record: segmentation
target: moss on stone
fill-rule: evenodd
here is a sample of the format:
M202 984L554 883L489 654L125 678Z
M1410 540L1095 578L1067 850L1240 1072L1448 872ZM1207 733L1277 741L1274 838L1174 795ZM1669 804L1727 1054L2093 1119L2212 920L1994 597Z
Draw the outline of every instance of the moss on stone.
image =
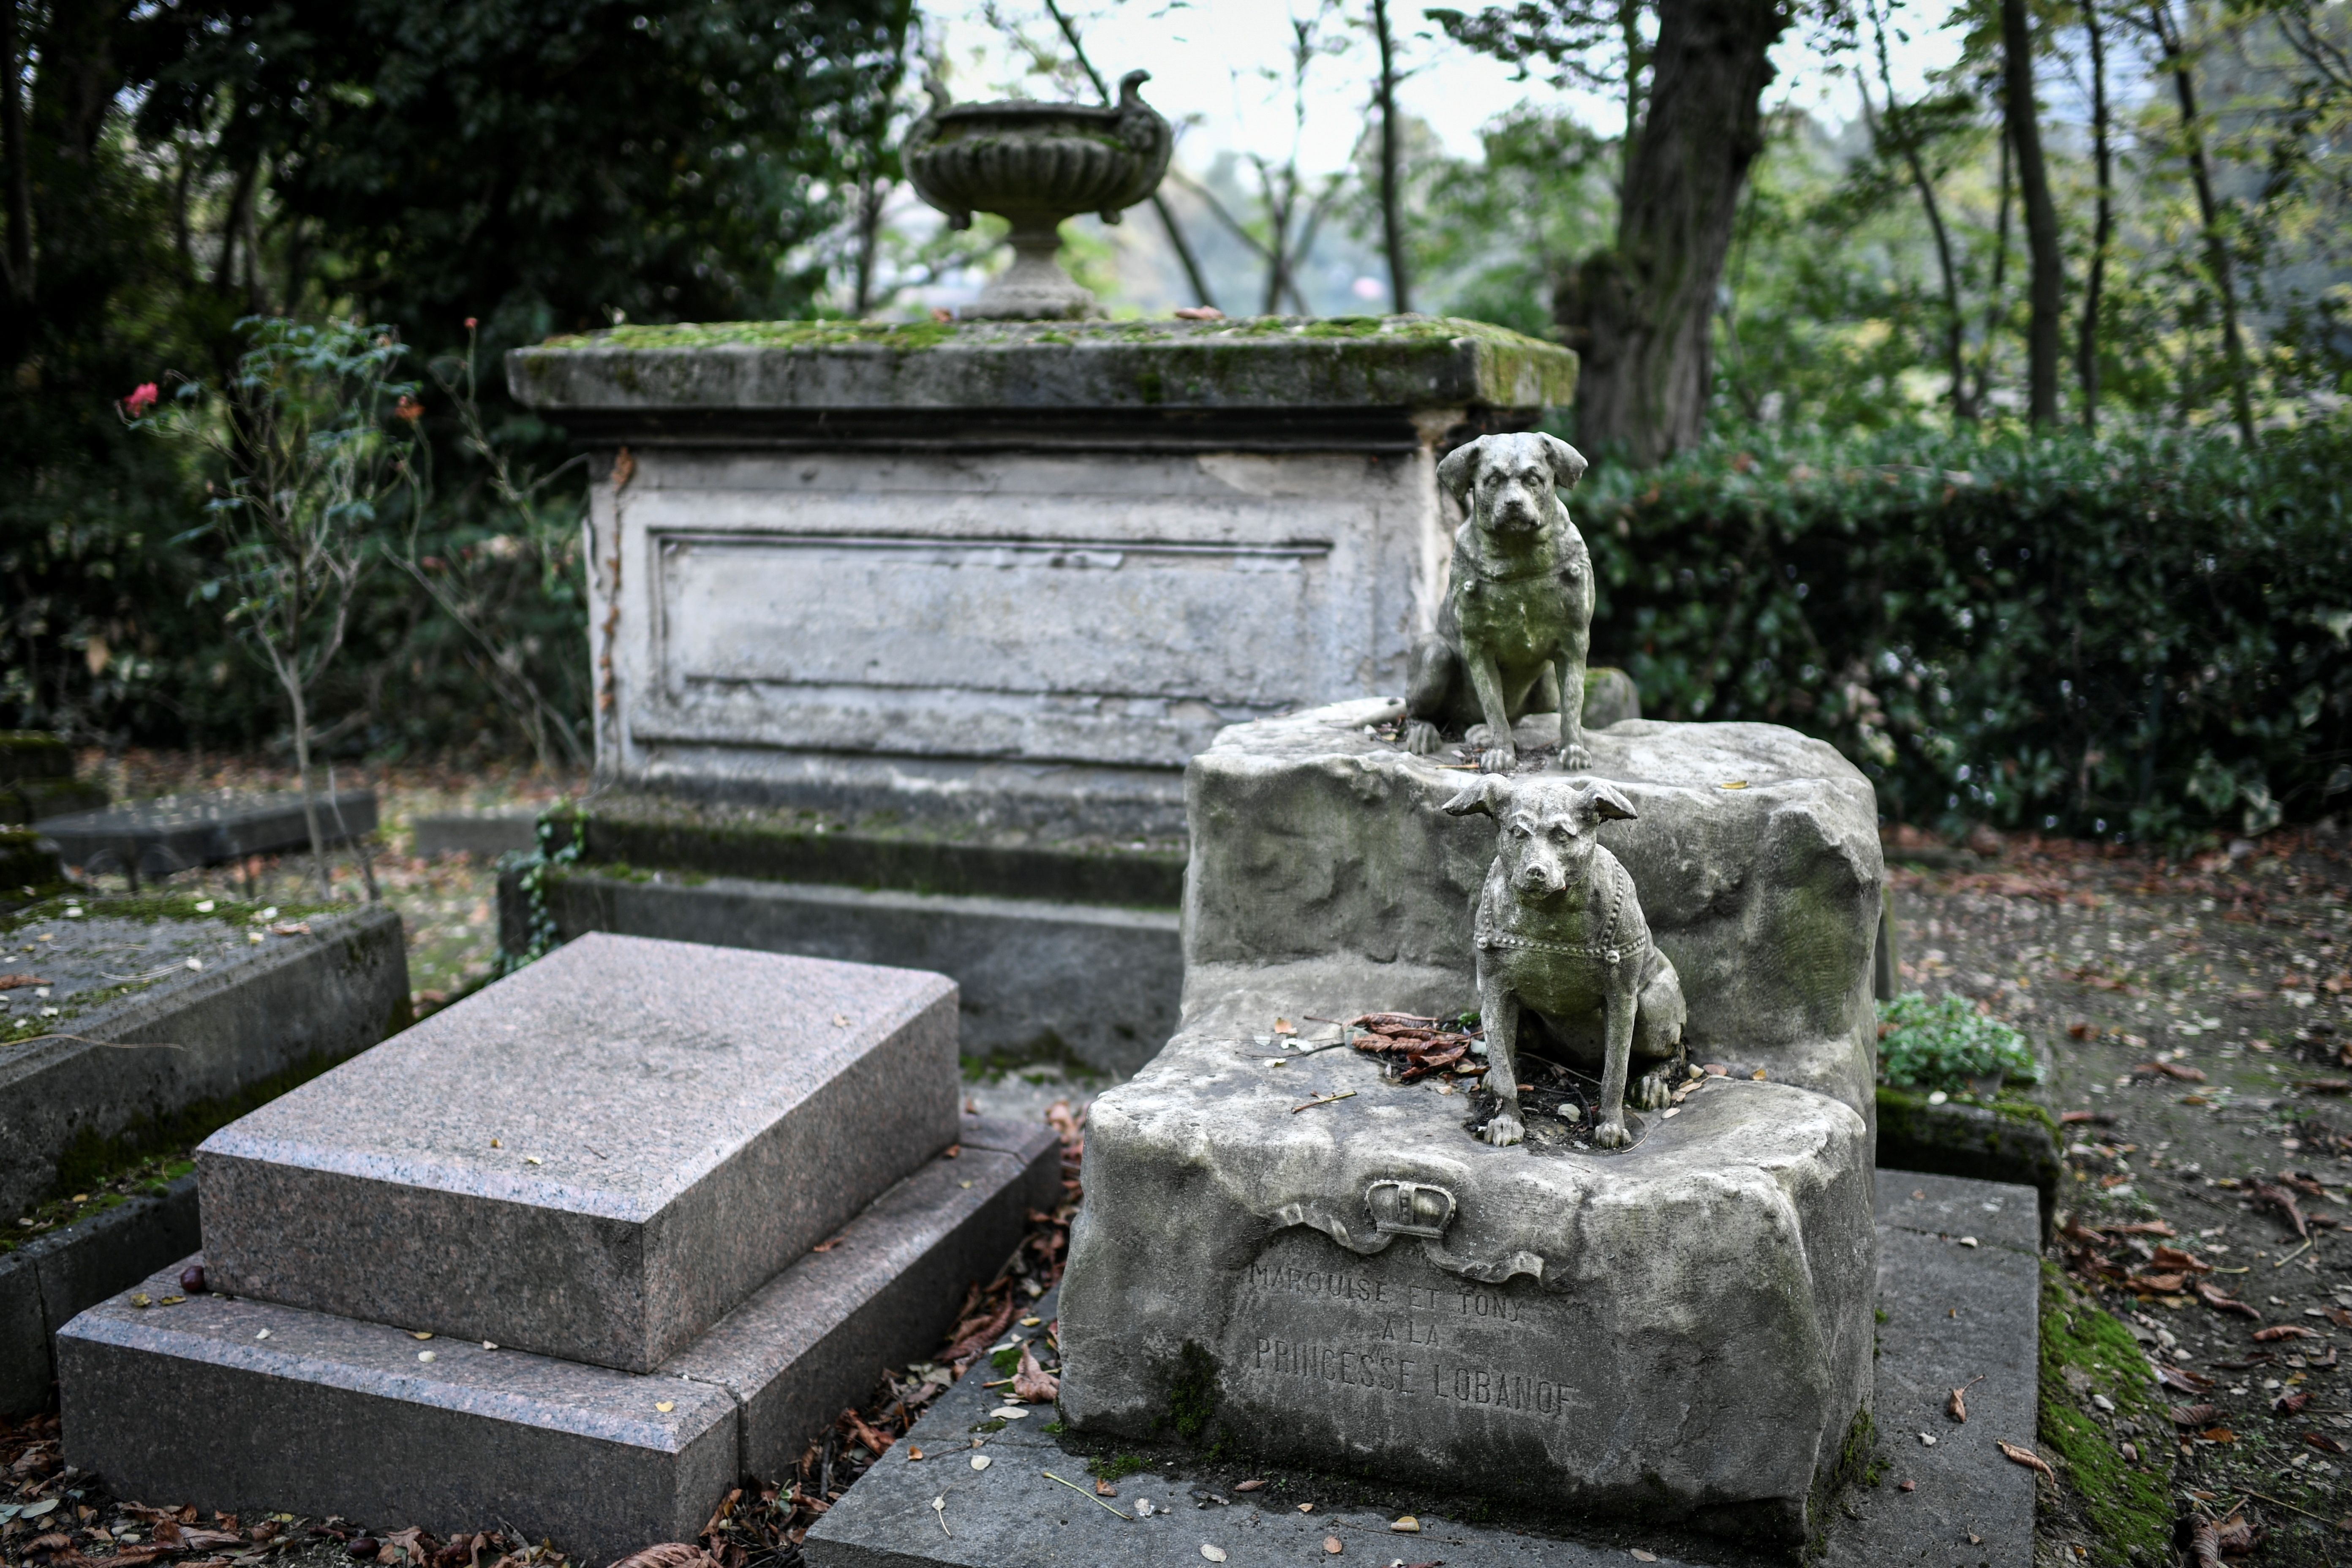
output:
M51 733L31 731L0 731L0 782L36 779L69 778L75 770L72 750L58 737Z
M1927 1095L1881 1085L1876 1089L1879 1164L1897 1168L2030 1185L2038 1191L2045 1234L2053 1212L2061 1170L2058 1126L2046 1109L2032 1101L2005 1096L1980 1101L1958 1096L1932 1104Z
M1106 1481L1114 1482L1128 1476L1148 1469L1150 1462L1142 1456L1131 1453L1096 1457L1086 1460L1086 1473Z
M1231 1426L1215 1420L1220 1401L1219 1365L1214 1356L1198 1342L1187 1339L1181 1346L1177 1357L1164 1373L1167 1403L1166 1426L1181 1440L1202 1449L1212 1460L1222 1456L1231 1445Z
M2172 1458L2168 1446L2169 1420L2144 1353L2126 1326L2073 1284L2053 1263L2043 1262L2041 1306L2038 1436L2041 1452L2079 1500L2094 1528L2091 1562L2106 1565L2151 1564L2170 1562ZM2121 1425L2136 1426L2137 1465L2121 1453ZM2102 1394L2116 1407L2105 1426L2090 1408L2092 1394Z
M885 322L841 321L802 321L625 325L591 332L551 337L538 346L542 350L604 349L639 351L735 347L816 351L855 346L909 352L948 347L983 348L1032 344L1257 343L1271 340L1429 343L1470 339L1499 346L1519 346L1557 353L1557 346L1490 323L1447 317L1367 317L1290 318L1266 316L1216 321L1163 321L1106 322Z

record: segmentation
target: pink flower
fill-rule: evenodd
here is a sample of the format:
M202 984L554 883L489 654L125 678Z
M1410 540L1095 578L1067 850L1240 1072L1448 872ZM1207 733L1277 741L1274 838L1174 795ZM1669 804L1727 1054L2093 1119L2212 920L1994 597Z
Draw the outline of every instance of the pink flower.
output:
M464 325L469 331L475 330L478 325L478 319L470 316L465 319Z
M137 386L123 402L124 408L133 416L142 416L153 407L159 399L159 386L153 383L145 383Z

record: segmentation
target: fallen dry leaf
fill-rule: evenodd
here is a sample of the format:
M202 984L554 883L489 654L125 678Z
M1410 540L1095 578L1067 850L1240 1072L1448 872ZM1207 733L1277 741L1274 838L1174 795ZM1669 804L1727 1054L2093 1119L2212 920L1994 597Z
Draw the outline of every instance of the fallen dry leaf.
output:
M2169 1406L2168 1414L2175 1425L2189 1427L2199 1427L2213 1420L2218 1414L2218 1407L2210 1404Z
M2161 1075L2181 1081L2200 1083L2206 1081L2207 1075L2200 1069L2165 1061L2149 1061L2135 1065L2130 1071L2136 1074Z
M1095 1482L1094 1490L1097 1497L1113 1498L1118 1495L1117 1489L1109 1481L1097 1478Z
M2308 1391L2294 1391L2281 1394L2273 1400L2272 1408L2274 1414L2286 1415L2297 1414L2310 1403L2312 1396Z
M1968 1419L1965 1394L1968 1389L1984 1379L1981 1375L1966 1384L1950 1389L1947 1405L1947 1415L1957 1424L1965 1424Z
M2252 1337L2256 1342L2274 1342L2289 1339L2319 1338L2315 1331L2301 1325L2288 1324L2273 1326L2255 1331Z
M1213 1563L1224 1563L1227 1559L1227 1553L1222 1549L1213 1544L1203 1543L1199 1549L1202 1558Z
M2152 1264L2159 1269L2197 1273L2210 1272L2213 1267L2184 1250L2167 1246L2158 1246L2155 1252Z
M1326 1535L1322 1543L1324 1552L1328 1554L1337 1555L1344 1552L1343 1544L1338 1537Z
M2031 1449L1997 1439L1997 1446L2004 1456L2012 1462L2036 1471L2055 1484L2057 1478L2050 1466Z
M849 1427L849 1435L867 1447L870 1452L877 1457L886 1451L894 1439L877 1431L862 1418L857 1411L851 1409L844 1413L843 1419Z
M1422 1528L1418 1517L1409 1514L1397 1518L1389 1527L1392 1532L1402 1533L1420 1533Z
M2267 1205L2278 1210L2294 1226L2297 1236L2307 1240L2309 1237L2308 1225L2298 1205L2293 1192L2284 1187L2265 1183L2254 1183L2248 1191L2257 1204Z
M2197 1435L2205 1440L2218 1444L2230 1444L2235 1442L2235 1435L2232 1429L2222 1426L2217 1426L2201 1431Z
M2214 1380L2209 1376L2168 1364L2160 1364L2156 1368L2158 1382L2185 1393L2197 1393L2211 1386Z
M1013 1394L1032 1404L1052 1404L1058 1396L1058 1377L1042 1368L1029 1345L1024 1343L1012 1385Z
M1644 1563L1657 1563L1658 1559L1655 1554L1640 1548L1630 1548L1630 1553L1635 1561Z
M53 984L51 981L28 973L12 973L0 976L0 992L27 986L41 986Z
M2256 1309L2230 1296L2217 1288L2200 1280L2194 1287L2194 1294L2210 1307L2217 1310L2234 1313L2258 1321L2262 1315Z
M2221 1549L2218 1531L2211 1521L2200 1519L2193 1524L2190 1544L2193 1560L2199 1568L2221 1568Z
M1278 1036L1296 1036L1297 1032L1297 1026L1284 1018L1277 1017L1273 1026L1273 1033Z
M651 1546L617 1561L610 1568L716 1568L716 1559L698 1544L686 1542L669 1542Z
M2114 1225L2104 1227L2112 1234L2121 1236L2136 1235L2153 1236L2169 1238L2177 1237L2177 1231L2166 1222L2158 1220Z
M1252 1492L1264 1489L1267 1483L1263 1478L1245 1480L1235 1484L1234 1489L1238 1492Z
M2302 1440L2307 1445L2323 1452L2334 1455L2343 1455L2346 1451L2345 1447L2334 1438L2316 1431L2307 1431L2302 1435Z

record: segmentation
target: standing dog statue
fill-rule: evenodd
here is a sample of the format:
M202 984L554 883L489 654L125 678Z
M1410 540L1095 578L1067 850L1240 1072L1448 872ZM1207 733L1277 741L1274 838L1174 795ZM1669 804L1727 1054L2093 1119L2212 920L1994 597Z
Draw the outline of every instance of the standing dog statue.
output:
M1486 773L1508 773L1517 763L1512 725L1524 713L1558 710L1560 721L1559 769L1575 771L1591 766L1581 724L1590 626L1594 600L1590 552L1559 497L1584 474L1588 463L1571 446L1546 434L1522 433L1483 437L1451 452L1437 467L1438 480L1469 512L1455 536L1449 592L1433 634L1418 640L1412 658L1404 742L1410 752L1425 755L1439 750L1442 729L1486 726L1478 765Z
M1593 837L1601 821L1635 819L1634 808L1612 784L1543 777L1519 782L1489 773L1469 782L1443 809L1454 816L1486 813L1499 822L1499 849L1479 893L1474 926L1479 999L1489 1068L1485 1082L1501 1104L1480 1135L1497 1147L1521 1142L1525 1130L1517 1107L1517 1047L1523 1015L1578 1065L1601 1068L1601 1089L1591 1137L1600 1147L1621 1148L1629 1141L1623 1120L1629 1070L1637 1058L1644 1069L1632 1097L1636 1110L1663 1108L1683 1067L1682 1037L1687 1011L1675 969L1652 941L1630 874Z

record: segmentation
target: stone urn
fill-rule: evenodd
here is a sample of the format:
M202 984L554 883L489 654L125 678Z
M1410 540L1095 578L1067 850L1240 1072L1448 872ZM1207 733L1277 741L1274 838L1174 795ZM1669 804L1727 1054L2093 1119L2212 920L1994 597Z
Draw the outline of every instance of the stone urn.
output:
M1015 260L961 312L969 320L1079 320L1103 314L1097 300L1057 264L1059 223L1089 210L1116 224L1123 209L1149 198L1166 172L1174 140L1169 121L1139 99L1139 89L1150 73L1137 69L1122 78L1117 106L1102 107L1018 100L958 105L936 79L926 85L934 105L908 132L902 151L904 168L916 191L957 229L968 228L973 211L995 213L1009 219Z

